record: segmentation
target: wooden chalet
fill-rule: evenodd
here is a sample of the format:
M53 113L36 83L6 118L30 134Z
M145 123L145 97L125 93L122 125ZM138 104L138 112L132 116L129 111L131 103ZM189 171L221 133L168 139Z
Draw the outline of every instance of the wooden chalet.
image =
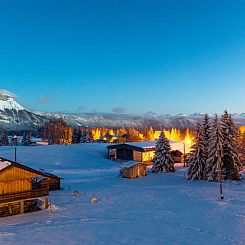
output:
M145 142L139 142L133 143L119 144L107 146L108 152L108 158L112 160L133 161L131 160L135 161L144 162L150 165L155 153L155 146L156 142L155 141L149 142L151 141L147 141Z
M146 141L144 142L139 142L120 144L116 144L107 146L108 152L108 158L112 160L127 161L137 161L146 163L147 165L151 165L151 161L153 160L155 153L156 141ZM184 143L182 142L178 142L170 141L170 145L172 150L172 157L174 158L175 162L182 162L184 158L183 157L183 153L186 152L185 153L189 152L189 149L185 151L184 149Z
M18 163L2 158L0 158L0 217L17 214L21 214L34 211L41 210L38 206L40 197L44 200L42 207L42 209L46 209L48 206L48 200L49 190L54 189L61 189L58 185L60 182L60 178L56 176L40 171L33 169L22 164Z
M128 162L124 164L122 169L121 170L121 174L123 178L131 178L129 179L137 178L142 176L146 176L147 174L147 165L145 163L141 162L136 162L132 161L134 162Z

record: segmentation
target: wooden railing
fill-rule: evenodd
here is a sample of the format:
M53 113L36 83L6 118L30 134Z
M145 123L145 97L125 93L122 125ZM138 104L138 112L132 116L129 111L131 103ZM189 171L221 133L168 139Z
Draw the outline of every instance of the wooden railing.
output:
M46 188L44 189L38 189L27 191L20 192L8 194L0 195L0 204L10 202L27 199L37 198L39 197L48 196L49 192L50 191Z

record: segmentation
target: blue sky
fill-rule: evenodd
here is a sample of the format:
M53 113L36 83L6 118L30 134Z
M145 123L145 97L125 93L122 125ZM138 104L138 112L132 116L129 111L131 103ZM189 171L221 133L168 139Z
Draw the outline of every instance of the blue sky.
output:
M31 109L49 111L74 112L110 112L141 113L152 111L159 113L186 113L199 112L220 113L225 109L235 112L245 112L245 1L235 1L157 0L86 0L72 1L56 0L2 0L0 6L0 88L8 90L18 95L18 101Z

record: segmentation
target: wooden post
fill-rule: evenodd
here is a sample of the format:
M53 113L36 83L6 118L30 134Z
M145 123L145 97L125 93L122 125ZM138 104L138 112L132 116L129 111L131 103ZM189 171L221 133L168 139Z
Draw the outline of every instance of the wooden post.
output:
M44 208L47 209L48 207L48 196L45 196L45 201Z
M15 146L14 150L14 154L15 164L17 161L17 150Z
M222 183L222 179L223 181L222 176L221 161L219 158L218 163L218 170L219 176L220 190L220 196L221 200L224 200L223 192Z
M185 147L185 143L183 143L184 149L184 154L183 165L185 168L185 157L186 153L185 153L186 151Z
M22 201L24 200L20 201L20 214L24 214L24 201Z

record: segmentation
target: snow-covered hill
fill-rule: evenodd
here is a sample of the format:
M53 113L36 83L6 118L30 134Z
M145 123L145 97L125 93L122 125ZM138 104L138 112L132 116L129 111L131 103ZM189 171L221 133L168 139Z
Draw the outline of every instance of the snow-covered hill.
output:
M56 145L32 147L17 147L17 159L23 163L36 169L43 169L64 178L61 182L63 190L50 192L49 201L51 205L49 209L37 212L14 216L0 219L0 245L15 245L19 244L32 245L41 245L45 244L54 245L81 245L106 244L110 245L119 244L146 245L150 244L183 245L232 245L245 244L245 212L244 179L240 182L223 182L223 189L225 198L224 202L219 200L219 183L211 182L186 180L184 174L186 169L179 167L175 173L167 174L153 174L149 171L146 177L131 180L118 177L121 163L106 159L107 153L105 144L74 144L76 145L60 146ZM2 147L1 155L6 158L13 159L13 147ZM98 203L91 203L91 198L94 194L99 199ZM81 195L75 195L73 191L79 192Z

